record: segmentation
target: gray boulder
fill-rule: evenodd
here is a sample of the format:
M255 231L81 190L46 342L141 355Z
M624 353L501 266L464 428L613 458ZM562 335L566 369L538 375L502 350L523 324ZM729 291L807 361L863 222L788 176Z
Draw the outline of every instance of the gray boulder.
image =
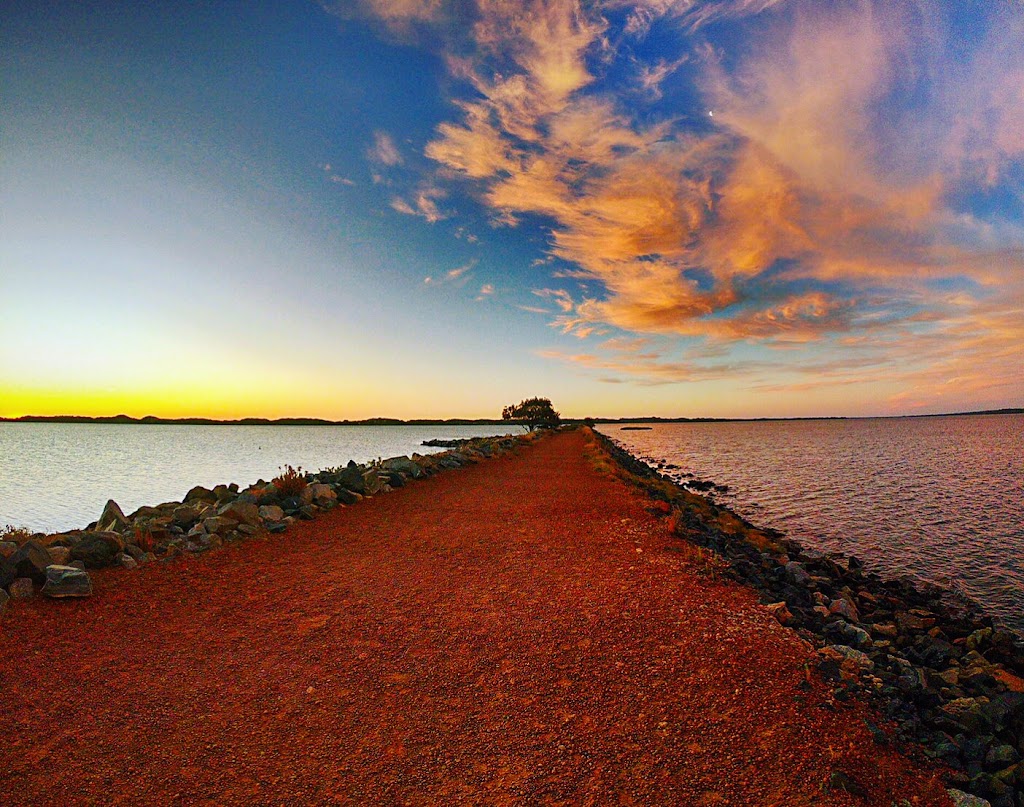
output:
M330 485L315 483L307 487L311 494L311 503L315 503L319 507L327 509L336 505L338 500L338 496Z
M114 500L108 500L96 525L96 531L114 531L119 532L127 529L130 525L128 520L119 506Z
M344 470L336 476L338 484L342 487L358 494L363 494L366 492L365 487L365 482L363 476L363 468L352 461L350 461Z
M258 508L259 515L263 521L271 524L283 521L284 517L284 513L283 509L275 505L265 505Z
M253 526L260 526L261 522L258 505L246 502L233 501L226 504L218 509L218 516L235 520L236 522L249 524Z
M238 526L239 521L233 518L229 518L225 516L218 516L205 519L202 523L204 530L203 532L193 529L189 534L190 536L211 533L209 534L226 533L232 531Z
M91 596L93 592L91 580L87 572L71 566L51 565L47 570L47 578L42 590L44 595L54 598L74 598Z
M404 474L408 477L413 478L418 478L424 475L423 469L415 462L405 456L400 456L383 460L380 464L380 468L387 472L395 472Z

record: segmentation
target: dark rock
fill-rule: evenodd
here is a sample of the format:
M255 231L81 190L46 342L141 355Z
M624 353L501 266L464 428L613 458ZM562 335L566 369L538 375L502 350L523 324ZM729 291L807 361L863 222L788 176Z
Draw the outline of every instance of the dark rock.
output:
M188 527L195 523L200 517L200 510L196 507L188 504L184 504L177 507L173 510L172 517L175 524L184 527Z
M118 504L113 500L108 500L95 527L95 531L111 531L120 532L129 528L130 524Z
M329 509L337 504L338 497L331 485L315 483L308 487L311 498L311 502L322 508Z
M116 533L107 531L92 531L83 534L81 539L72 549L71 560L81 560L87 568L97 569L115 565L118 557L124 550L125 544L121 536Z
M810 580L810 576L803 565L795 561L791 561L785 565L785 570L787 575L792 582L801 585L806 583Z
M362 495L366 493L365 482L363 475L363 468L350 461L346 467L341 473L337 475L337 483L342 487L346 489Z
M10 584L7 589L11 599L26 599L32 597L34 593L34 583L32 579L27 577L18 577Z
M18 548L18 544L13 541L0 541L0 559L4 559L9 557L16 552Z
M4 588L0 588L0 613L2 613L7 607L10 600L10 596Z
M42 589L42 594L54 598L77 598L91 596L93 592L91 580L87 572L71 566L51 565L47 570L46 581Z
M353 504L359 501L363 498L359 493L345 488L339 488L335 491L339 501L344 504Z
M287 529L287 524L282 521L276 522L269 522L267 525L267 529L269 533L275 534L283 532Z
M424 475L423 469L415 462L405 456L400 456L387 459L381 462L379 467L386 472L392 473L397 472L414 479L419 478Z
M306 520L311 520L315 519L316 510L310 505L304 505L298 509L298 514L301 519Z
M217 497L214 492L201 486L195 486L185 495L183 503L203 502L213 504L217 502Z
M836 644L840 644L859 649L863 649L872 646L872 641L868 632L857 626L841 620L825 624L823 632L826 639Z
M46 567L53 563L48 551L38 542L30 539L26 542L9 558L3 564L13 571L14 578L28 578L41 585L46 581Z
M1017 763L1020 759L1020 755L1012 745L1003 744L1001 745L993 745L988 751L985 758L985 767L989 770L1002 770Z
M61 565L65 565L69 562L71 554L70 547L57 545L47 547L47 552L50 558L51 564Z

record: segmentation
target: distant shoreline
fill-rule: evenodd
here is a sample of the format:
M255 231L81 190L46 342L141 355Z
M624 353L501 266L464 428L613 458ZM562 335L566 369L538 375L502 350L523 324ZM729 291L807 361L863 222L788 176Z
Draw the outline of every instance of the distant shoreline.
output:
M105 417L76 416L72 415L40 416L27 415L14 418L0 418L0 422L15 423L72 423L118 425L259 426L460 426L521 425L516 421L497 419L474 419L462 418L440 419L402 419L381 417L356 420L331 420L315 418L247 418L228 420L195 417L183 418L163 418L152 416L137 418L125 415ZM565 418L562 422L580 424L586 422L599 424L758 422L885 419L1024 414L1024 408L1005 408L1001 409L943 413L876 416L838 416L745 418L683 417Z

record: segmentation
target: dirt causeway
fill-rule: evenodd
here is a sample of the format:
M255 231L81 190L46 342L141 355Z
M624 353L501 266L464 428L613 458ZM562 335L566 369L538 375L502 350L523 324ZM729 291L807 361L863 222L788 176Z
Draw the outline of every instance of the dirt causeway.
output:
M95 575L96 595L84 601L21 601L0 618L0 802L6 805L129 804L340 804L787 805L949 805L936 772L873 740L865 706L831 703L830 691L807 666L812 649L770 617L750 591L713 575L706 558L672 536L649 502L595 466L584 431L560 434L464 470L444 473L301 524L270 540L254 540L191 558Z

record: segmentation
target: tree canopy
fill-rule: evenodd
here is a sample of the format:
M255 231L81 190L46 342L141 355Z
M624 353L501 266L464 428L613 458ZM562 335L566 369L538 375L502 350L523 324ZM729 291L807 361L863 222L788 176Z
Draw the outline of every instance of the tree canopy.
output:
M550 399L536 397L523 400L518 404L504 407L502 414L502 420L508 420L519 421L531 432L538 428L556 428L560 422L560 414L553 407Z

